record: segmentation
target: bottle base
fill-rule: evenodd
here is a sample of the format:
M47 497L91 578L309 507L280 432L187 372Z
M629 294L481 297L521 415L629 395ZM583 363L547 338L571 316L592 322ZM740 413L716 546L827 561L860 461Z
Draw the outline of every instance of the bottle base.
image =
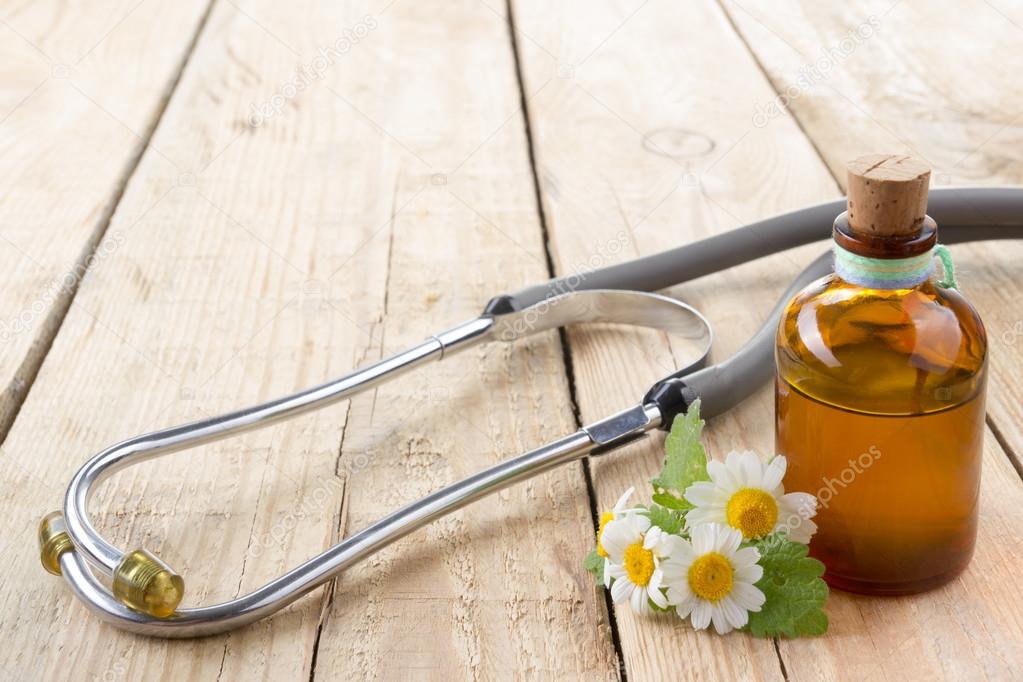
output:
M902 596L922 593L942 586L952 581L965 571L968 563L942 573L924 579L905 582L889 582L867 581L836 575L826 572L823 578L830 588L846 592L871 596Z

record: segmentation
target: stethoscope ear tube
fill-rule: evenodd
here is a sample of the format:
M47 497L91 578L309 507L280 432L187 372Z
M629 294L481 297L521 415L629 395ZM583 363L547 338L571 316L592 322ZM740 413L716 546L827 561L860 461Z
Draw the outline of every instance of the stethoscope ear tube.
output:
M847 209L844 198L771 217L730 231L659 253L595 270L576 273L522 289L512 294L498 297L491 304L507 309L522 309L552 296L579 289L627 289L639 291L657 291L788 249L829 238L835 217ZM929 194L928 214L938 223L941 238L946 244L966 238L958 236L960 230L979 231L970 240L1019 238L1006 236L1006 230L1018 229L1023 222L1023 188L1013 187L934 188Z

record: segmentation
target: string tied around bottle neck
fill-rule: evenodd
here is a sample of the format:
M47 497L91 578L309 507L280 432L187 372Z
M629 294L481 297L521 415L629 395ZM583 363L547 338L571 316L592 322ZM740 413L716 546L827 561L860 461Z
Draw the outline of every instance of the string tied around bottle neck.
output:
M938 244L925 253L907 258L891 259L872 258L853 253L836 243L834 249L836 274L847 282L866 288L881 289L901 289L915 287L930 278L935 272L935 258L942 263L942 277L935 283L942 288L958 289L951 253L946 246Z

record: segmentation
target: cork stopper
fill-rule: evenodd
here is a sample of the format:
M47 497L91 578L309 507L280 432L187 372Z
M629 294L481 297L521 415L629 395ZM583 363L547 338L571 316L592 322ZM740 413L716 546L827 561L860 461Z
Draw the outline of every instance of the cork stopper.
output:
M848 163L848 223L850 231L863 237L909 239L919 235L923 227L927 204L930 169L925 163L908 156L875 154L860 157Z

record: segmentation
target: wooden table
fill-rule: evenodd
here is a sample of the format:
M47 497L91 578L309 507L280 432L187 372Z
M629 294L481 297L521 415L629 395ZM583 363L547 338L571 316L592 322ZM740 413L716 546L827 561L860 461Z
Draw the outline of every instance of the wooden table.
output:
M43 2L0 8L0 161L4 186L0 199L0 413L2 504L0 662L4 679L588 679L1018 679L1023 658L1023 480L1021 245L1005 243L956 247L962 283L988 322L993 360L978 553L965 576L926 595L884 600L832 594L828 635L794 642L695 633L675 618L643 620L609 604L580 565L593 540L595 513L656 471L660 439L532 480L420 531L269 620L222 637L172 642L135 637L100 624L39 564L34 534L39 517L59 506L66 481L90 454L121 438L267 399L329 379L476 314L489 296L550 277L652 253L789 209L842 196L845 160L870 152L909 152L933 164L935 184L1018 184L1023 178L1023 7L1001 0L956 3L631 0L627 2L459 0L453 3L224 0ZM629 404L677 362L663 336L591 329L467 353L312 416L126 471L99 491L94 506L99 525L122 547L147 546L184 573L189 604L214 603L252 589L382 515L440 486ZM718 359L736 350L819 243L672 289L716 323ZM732 448L772 448L772 401L768 389L708 427L709 447L719 457Z

